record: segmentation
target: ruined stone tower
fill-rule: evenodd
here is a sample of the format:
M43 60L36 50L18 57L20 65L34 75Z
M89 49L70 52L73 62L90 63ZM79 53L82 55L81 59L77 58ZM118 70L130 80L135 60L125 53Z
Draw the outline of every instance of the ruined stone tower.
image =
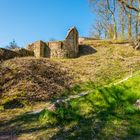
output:
M28 44L28 49L33 51L34 52L34 56L38 58L40 57L55 58L73 58L77 57L79 52L78 41L78 32L76 28L74 27L70 29L69 30L66 37L64 41L60 41L48 42L38 41L33 43L29 45Z

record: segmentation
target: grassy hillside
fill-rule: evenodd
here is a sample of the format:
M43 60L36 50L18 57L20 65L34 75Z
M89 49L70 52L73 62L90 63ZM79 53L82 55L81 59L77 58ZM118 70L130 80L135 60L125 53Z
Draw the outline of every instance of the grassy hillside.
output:
M108 139L106 140L125 139L133 139L137 140L140 139L140 111L136 108L134 104L135 104L136 100L140 98L140 73L124 83L117 85L116 86L112 85L104 87L101 87L94 89L92 83L86 85L85 88L91 91L89 95L73 100L69 102L69 107L62 106L62 107L58 109L54 114L46 110L42 111L39 115L39 121L47 125L52 127L52 129L56 129L59 124L60 129L56 133L52 134L52 139L89 139L87 140L93 139L97 139L101 140ZM48 134L43 134L38 136L37 138L44 138L48 136ZM79 88L83 89L83 85ZM53 128L52 124L54 124Z
M0 138L5 137L19 137L25 139L69 139L75 139L79 136L79 139L89 139L93 138L102 139L139 139L140 133L140 123L139 121L140 113L134 106L136 99L140 98L139 86L140 84L140 75L139 73L131 79L119 85L114 86L109 84L118 81L129 75L134 74L140 70L140 52L136 51L127 44L120 42L96 41L85 41L80 47L81 55L79 58L73 59L36 59L31 57L27 58L17 58L5 61L0 64L0 95L1 93L0 102ZM90 95L69 101L67 109L63 106L54 112L50 112L45 110L38 114L28 114L28 112L46 108L56 99L83 92L84 91L89 91ZM65 131L66 135L63 135Z
M80 98L69 101L67 107L63 105L54 112L51 112L46 109L41 112L42 113L36 114L30 114L24 113L20 111L20 115L11 118L6 121L0 121L0 135L4 136L11 135L11 134L21 138L41 140L52 139L87 139L89 140L95 138L101 140L107 139L108 140L123 139L132 140L132 139L136 140L140 140L140 111L136 108L134 104L135 104L136 100L140 98L140 75L139 73L127 81L123 83L116 85L111 85L103 87L99 87L95 89L93 83L86 83L83 85L79 85L79 89L74 89L75 93L79 93L79 90L84 91L91 91L88 95ZM17 110L12 112L14 113L20 110ZM0 115L2 115L4 118L4 112Z

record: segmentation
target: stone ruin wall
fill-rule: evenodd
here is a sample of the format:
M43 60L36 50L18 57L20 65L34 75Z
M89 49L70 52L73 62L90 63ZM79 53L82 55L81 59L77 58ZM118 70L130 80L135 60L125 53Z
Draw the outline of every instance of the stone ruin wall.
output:
M36 58L40 57L44 57L44 52L45 46L44 42L40 41L37 42L33 45L35 45L34 48L35 46L34 51L35 57L38 57ZM38 47L39 46L41 47Z
M65 45L68 50L67 54L68 52L67 56L70 58L74 58L77 57L79 52L78 40L79 36L78 38L78 32L76 28L73 28L69 30L65 40L64 43L65 41Z
M28 46L27 48L32 51L34 52L35 57L39 58L39 57L56 58L73 58L77 57L79 52L78 41L78 32L76 28L71 28L68 32L65 40L63 41L48 42L48 43L42 41L38 41L29 45Z
M65 55L66 51L64 47L64 42L63 41L59 41L57 42L50 42L49 41L48 46L50 49L50 57L53 58L65 58Z

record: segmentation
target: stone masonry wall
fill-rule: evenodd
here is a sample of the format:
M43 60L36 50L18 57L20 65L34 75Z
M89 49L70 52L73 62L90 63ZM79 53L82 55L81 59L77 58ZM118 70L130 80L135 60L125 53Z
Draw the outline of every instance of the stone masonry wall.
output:
M34 43L34 51L35 57L39 58L40 57L44 57L44 50L46 46L46 44L42 41L36 41L38 42Z
M76 28L74 28L76 27L72 28L68 31L65 41L65 46L67 49L68 54L67 55L68 58L74 58L78 56L79 49L78 44L78 32Z
M78 32L76 28L74 27L72 28L71 28L68 32L66 37L64 41L60 41L50 42L47 43L42 41L38 41L34 43L30 44L29 44L27 48L30 50L34 51L34 53L35 57L39 58L40 57L57 58L73 58L77 57L79 52L78 41Z
M50 42L49 41L48 46L50 49L50 57L53 58L64 58L65 56L66 50L65 50L63 45L65 44L61 41L56 41L58 42Z

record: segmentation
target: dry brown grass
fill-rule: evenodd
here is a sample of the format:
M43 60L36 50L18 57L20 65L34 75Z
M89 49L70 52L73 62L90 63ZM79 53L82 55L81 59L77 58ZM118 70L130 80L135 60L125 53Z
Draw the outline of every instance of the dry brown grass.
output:
M14 99L23 100L27 100L32 102L39 101L44 101L49 99L53 96L55 96L59 94L65 89L69 88L71 86L72 82L72 76L69 75L66 69L62 68L57 62L53 62L47 59L43 59L25 58L18 58L10 60L9 60L2 63L0 83L1 87L0 92L1 90L1 98L4 99L0 101L1 104L5 104L4 103Z
M70 88L77 83L77 84L89 81L93 81L97 85L103 85L111 82L124 76L136 71L140 69L140 52L135 50L126 44L114 44L107 41L93 41L86 41L82 43L86 45L95 50L92 54L80 56L79 58L73 59L36 59L31 57L25 58L17 58L6 61L1 64L0 75L0 88L1 96L0 105L4 104L14 99L21 100L36 102L37 101L45 101L51 98L60 96L63 91Z
M72 70L70 71L74 76L75 80L78 82L84 82L90 80L95 82L96 83L101 84L105 84L107 81L110 82L113 80L120 78L125 75L127 75L140 69L140 52L138 51L136 51L127 44L110 44L109 42L91 41L85 41L86 46L87 44L94 48L97 52L94 53L89 55L78 57L80 58L74 59L56 60L54 61L59 62L65 67L67 67Z

